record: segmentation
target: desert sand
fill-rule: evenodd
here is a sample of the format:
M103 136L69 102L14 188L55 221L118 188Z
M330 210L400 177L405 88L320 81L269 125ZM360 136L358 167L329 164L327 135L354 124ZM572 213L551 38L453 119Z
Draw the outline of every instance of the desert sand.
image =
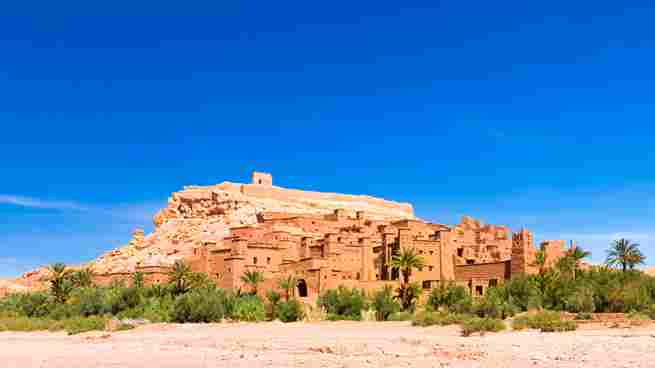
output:
M110 333L96 332L73 336L62 333L24 333L0 332L0 366L8 368L39 367L43 368L168 367L202 368L210 367L497 367L655 367L655 330L652 326L627 329L587 329L566 333L541 333L536 331L491 333L484 336L460 337L458 326L418 328L404 322L371 323L363 322L282 323L270 322L255 324L171 325L162 324L143 326L135 330Z

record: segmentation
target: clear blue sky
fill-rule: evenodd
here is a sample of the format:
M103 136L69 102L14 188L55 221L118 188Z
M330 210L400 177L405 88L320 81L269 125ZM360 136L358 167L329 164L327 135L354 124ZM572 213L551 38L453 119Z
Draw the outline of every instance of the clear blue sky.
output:
M592 251L595 262L604 259L604 249L612 239L623 235L640 243L654 265L655 109L655 9L632 2L565 1L533 2L264 1L159 2L38 2L22 1L17 5L4 5L0 17L0 276L14 275L41 264L59 260L74 263L88 260L128 240L131 229L142 224L151 229L151 215L164 204L169 194L185 185L247 180L251 169L273 172L276 184L307 189L370 194L413 203L419 217L452 224L465 214L516 228L528 226L539 240L549 238L573 239Z

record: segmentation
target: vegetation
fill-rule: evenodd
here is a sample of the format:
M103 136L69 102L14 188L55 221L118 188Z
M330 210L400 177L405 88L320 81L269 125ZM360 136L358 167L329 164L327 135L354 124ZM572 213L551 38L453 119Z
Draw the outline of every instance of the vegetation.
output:
M486 332L497 332L501 331L505 329L505 324L501 320L490 318L484 318L475 317L464 320L461 326L461 332L463 336L469 336L474 333L478 332L482 334Z
M326 310L329 320L361 320L361 312L368 309L368 305L365 292L354 289L350 289L344 286L340 286L339 288L325 291L318 299L318 305Z
M562 320L560 313L552 311L544 311L536 314L528 314L515 317L512 323L512 328L515 330L532 329L538 329L544 332L558 332L571 331L577 329L577 324L573 321Z
M376 292L373 297L372 306L376 313L376 319L379 321L385 321L389 319L391 315L400 311L400 307L399 303L395 300L393 294L393 290L391 286L387 285L382 289Z
M425 267L425 261L423 257L419 256L415 248L405 248L400 251L400 254L394 255L388 265L394 270L397 270L401 275L401 282L400 286L397 290L397 298L399 299L402 310L414 310L416 301L420 296L422 290L421 285L410 283L410 280L413 269L419 269Z
M285 300L278 305L276 317L283 322L295 322L300 320L304 317L304 313L302 305L298 300L295 299Z
M185 293L188 289L188 284L189 278L191 274L191 268L187 264L182 261L176 261L168 275L170 281L175 287L175 294L178 295Z
M241 281L250 286L252 291L252 295L257 295L258 289L259 284L264 281L264 277L262 272L258 271L253 271L247 270L241 277Z
M629 240L625 239L620 239L614 241L607 253L606 265L611 266L620 266L622 271L625 272L629 270L633 270L636 265L644 264L646 258L639 248L639 244L633 243Z
M421 267L423 260L411 249L404 250L392 260L392 266L402 275L400 288L396 292L389 286L368 295L361 290L344 287L325 291L318 297L318 304L331 320L361 320L363 312L374 314L378 321L410 321L417 326L461 324L463 334L499 330L503 320L513 317L513 329L533 328L545 331L568 331L576 328L575 321L561 320L560 312L575 313L577 321L593 318L592 313L629 313L629 319L635 324L655 318L655 278L633 269L645 259L637 244L623 239L614 242L609 250L608 265L617 267L596 267L586 270L580 269L579 263L590 254L578 246L551 267L546 267L545 258L536 257L541 268L536 275L517 277L495 287L488 288L484 296L473 300L466 288L450 283L441 283L431 291L424 305L416 305L422 288L411 282L412 269ZM176 262L169 274L169 284L144 286L144 274L134 273L129 283L117 279L108 286L94 286L91 270L72 271L62 264L51 265L48 291L10 295L0 300L0 330L48 330L74 333L103 328L108 319L143 319L154 322L205 323L225 320L256 321L276 318L286 323L304 319L304 307L294 296L297 281L292 275L279 282L280 291L268 290L265 302L255 294L263 278L259 271L245 272L241 279L252 288L253 294L245 295L217 288L206 274L192 272L184 262Z
M297 281L295 277L292 275L290 275L280 280L279 285L280 288L285 291L285 299L287 302L290 298L295 296L294 294Z

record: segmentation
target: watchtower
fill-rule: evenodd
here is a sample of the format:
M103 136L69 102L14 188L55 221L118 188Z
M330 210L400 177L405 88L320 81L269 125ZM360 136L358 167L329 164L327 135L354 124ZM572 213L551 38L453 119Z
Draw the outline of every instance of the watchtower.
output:
M267 186L272 186L273 182L272 175L268 173L257 172L253 172L252 175L252 184Z

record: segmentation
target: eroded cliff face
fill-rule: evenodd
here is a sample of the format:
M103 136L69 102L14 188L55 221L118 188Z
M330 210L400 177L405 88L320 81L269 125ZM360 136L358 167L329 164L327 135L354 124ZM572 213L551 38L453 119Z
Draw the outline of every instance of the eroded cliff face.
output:
M168 266L178 260L192 255L194 250L208 242L217 243L230 235L233 228L258 224L258 216L266 212L278 212L320 215L330 214L340 208L352 214L362 210L369 219L388 220L415 219L411 204L398 203L369 196L314 192L305 191L258 184L241 184L225 182L217 185L204 187L188 187L171 195L167 206L154 216L155 230L147 236L138 231L133 234L133 238L127 245L103 255L88 265L98 274L123 273L133 272L139 267Z

